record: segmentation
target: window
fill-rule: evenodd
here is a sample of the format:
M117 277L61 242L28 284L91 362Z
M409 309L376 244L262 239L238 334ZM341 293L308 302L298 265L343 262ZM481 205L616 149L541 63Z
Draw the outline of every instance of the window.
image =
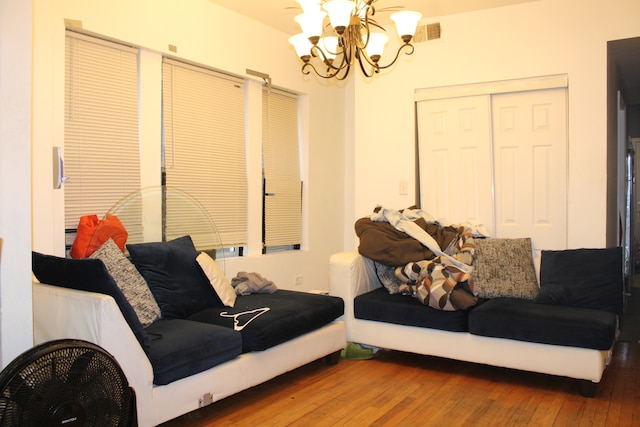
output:
M219 232L224 247L241 247L247 244L247 188L244 93L242 80L210 70L165 58L163 65L163 119L164 165L167 186L177 188L195 198L210 214ZM197 247L197 236L192 235ZM180 235L178 230L171 234Z
M140 188L140 165L138 125L137 49L68 31L66 36L65 81L65 134L64 138L65 174L71 178L65 185L65 229L74 232L82 215L95 214L101 217L122 197Z
M268 87L264 87L263 94L263 192L264 197L263 218L263 252L267 252L286 249L299 249L302 239L302 182L300 176L299 141L298 130L298 99L296 95Z

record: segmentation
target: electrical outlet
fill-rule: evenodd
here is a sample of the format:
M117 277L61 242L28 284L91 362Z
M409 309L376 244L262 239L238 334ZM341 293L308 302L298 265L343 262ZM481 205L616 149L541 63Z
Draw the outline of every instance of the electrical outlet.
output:
M295 286L301 286L303 283L303 276L299 275L295 277Z

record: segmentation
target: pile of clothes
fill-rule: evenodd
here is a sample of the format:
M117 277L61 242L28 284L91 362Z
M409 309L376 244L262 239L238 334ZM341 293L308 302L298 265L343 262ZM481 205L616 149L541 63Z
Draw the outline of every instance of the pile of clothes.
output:
M373 214L355 221L355 231L360 240L359 253L375 262L378 275L383 285L392 293L400 293L413 296L424 304L437 309L450 311L466 309L476 304L478 299L474 292L473 267L475 250L474 237L488 237L488 233L482 227L469 224L443 225L434 220L428 213L414 207L399 211L376 206Z

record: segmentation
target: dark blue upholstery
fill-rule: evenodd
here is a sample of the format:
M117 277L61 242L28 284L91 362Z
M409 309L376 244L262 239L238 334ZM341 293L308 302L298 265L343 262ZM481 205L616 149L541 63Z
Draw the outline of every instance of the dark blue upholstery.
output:
M154 374L154 385L164 385L203 371L232 359L241 354L242 345L240 333L224 327L178 319L171 320L159 320L148 326L146 330L150 335L151 343L148 355Z
M145 279L161 310L162 319L183 319L199 311L209 307L222 306L220 300L196 260L198 254L189 235L166 242L159 242L135 244L128 244L127 248L131 256L132 262Z
M540 278L540 293L536 299L538 303L606 310L615 314L621 315L623 311L623 262L622 247L601 249L582 249L551 251L542 251L541 255Z
M223 326L230 329L234 329L234 320L231 315L269 307L263 314L257 315L260 311L244 314L237 317L239 327L246 325L241 331L243 352L258 351L264 350L319 328L328 324L344 313L344 302L341 298L287 290L279 290L271 294L254 294L238 296L234 308L224 307L217 307L204 310L189 317L188 319ZM226 313L223 317L220 313Z
M418 299L400 294L390 294L385 288L379 288L354 298L354 314L357 319L378 321L402 325L430 328L456 332L468 332L468 310L449 311L437 310L421 303Z
M539 304L529 300L513 298L494 298L486 302L469 313L469 329L472 334L493 337L548 344L604 350L611 348L615 335L617 321L615 314L606 311L572 307L562 307L544 304Z

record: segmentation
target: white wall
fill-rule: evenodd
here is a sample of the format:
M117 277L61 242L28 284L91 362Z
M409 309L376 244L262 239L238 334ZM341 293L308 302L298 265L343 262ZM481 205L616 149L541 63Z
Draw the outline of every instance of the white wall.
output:
M10 0L0 0L0 366L3 367L32 345L31 273L30 182L30 156L31 60L31 2L17 2Z
M303 276L303 284L295 289L328 289L328 261L330 254L342 250L344 144L341 123L343 112L343 91L339 88L316 83L312 78L301 76L299 60L287 42L288 35L228 11L206 0L190 0L178 2L142 0L118 0L106 2L98 0L40 0L34 6L34 155L33 248L41 252L62 255L64 246L63 223L63 190L51 190L51 146L63 145L64 35L66 19L80 21L84 30L141 47L141 72L150 77L141 88L141 139L145 159L157 159L160 138L159 67L161 55L165 53L244 77L246 68L270 74L274 85L301 93L306 114L303 118L303 175L305 194L304 230L305 238L303 250L293 253L261 255L257 241L260 229L252 233L248 257L226 260L226 274L232 278L238 271L256 271L274 281L281 288L293 288L295 276ZM260 184L260 157L250 157L249 181ZM251 130L261 129L260 117L249 115L249 144L254 146L259 134ZM260 224L261 208L252 203L250 207L250 224ZM155 165L142 171L147 176L160 176ZM177 46L177 53L169 52L169 44Z
M418 44L413 56L400 58L391 71L371 82L355 79L355 119L353 143L353 169L352 186L354 216L351 223L345 224L345 233L352 229L354 220L369 213L377 203L393 208L402 208L414 203L414 138L413 93L416 88L435 87L560 74L567 74L569 79L569 150L568 237L569 247L601 247L606 244L607 120L607 41L640 35L640 2L625 0L600 1L590 0L540 0L517 5L426 20L422 22L441 22L442 38ZM400 180L409 180L409 196L399 196L398 188Z

